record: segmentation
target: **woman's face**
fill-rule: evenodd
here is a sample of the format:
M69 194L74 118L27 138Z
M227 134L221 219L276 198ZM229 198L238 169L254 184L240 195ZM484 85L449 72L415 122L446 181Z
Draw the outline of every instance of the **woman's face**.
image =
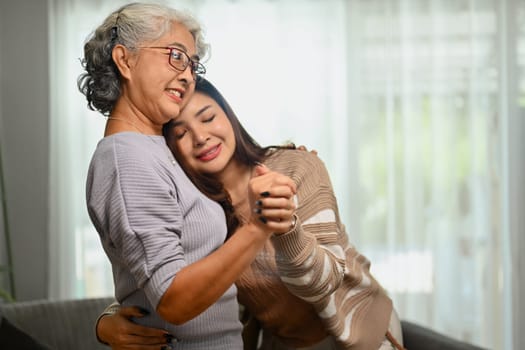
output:
M195 92L179 116L174 122L174 127L170 128L171 137L169 139L175 142L174 148L183 159L187 166L200 173L220 175L228 165L233 156L236 145L235 137L232 126L223 109L209 96L201 92Z
M195 43L192 35L184 26L178 23L173 23L171 30L158 40L142 44L137 54L129 60L129 78L125 85L125 98L129 99L133 109L138 113L144 115L156 125L161 126L178 115L193 93L194 87L194 79L191 69L191 63L182 73L169 64L170 50L164 47L174 47L180 49L190 57L196 57Z

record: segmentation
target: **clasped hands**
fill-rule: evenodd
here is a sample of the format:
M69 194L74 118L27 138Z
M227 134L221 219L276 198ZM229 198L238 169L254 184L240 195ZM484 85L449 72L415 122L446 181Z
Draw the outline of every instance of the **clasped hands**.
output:
M256 224L266 232L278 235L288 232L295 226L295 211L296 207L294 199L296 192L296 185L291 178L280 173L271 170L264 165L261 164L256 166L254 175L249 183L249 198L251 210L251 214L250 221Z

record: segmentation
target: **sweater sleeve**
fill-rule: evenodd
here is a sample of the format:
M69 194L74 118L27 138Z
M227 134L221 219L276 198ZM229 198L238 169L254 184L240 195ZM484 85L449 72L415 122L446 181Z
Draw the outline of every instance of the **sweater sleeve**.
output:
M101 340L97 332L98 325L102 317L106 316L107 315L112 315L116 314L119 310L121 306L120 305L117 301L114 301L104 309L104 310L97 318L95 322L95 327L94 327L96 339L102 344L106 345L110 345L109 344Z
M273 236L272 240L276 253L276 262L280 277L283 282L291 292L310 303L314 303L332 293L339 287L343 280L345 269L345 249L346 235L343 227L339 222L339 216L336 200L327 171L322 161L316 156L304 151L283 151L281 156L276 156L282 159L276 167L281 171L292 177L297 184L297 212L298 220L295 228L287 234Z
M181 245L182 212L177 200L177 192L173 183L169 181L167 171L154 155L160 153L157 149L149 150L145 147L141 148L130 142L118 141L110 142L100 151L92 164L87 199L89 212L113 265L124 266L130 273L137 288L143 288L152 305L156 305L178 271L185 265L184 252Z

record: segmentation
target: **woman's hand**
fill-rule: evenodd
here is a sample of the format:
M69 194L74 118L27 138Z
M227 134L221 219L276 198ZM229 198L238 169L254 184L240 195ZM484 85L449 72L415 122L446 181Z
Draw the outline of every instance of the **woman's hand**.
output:
M307 147L303 145L301 145L297 147L298 150L307 151L308 151ZM319 155L318 154L317 150L313 149L309 151L311 153L315 155Z
M98 338L109 345L114 350L122 350L126 349L141 350L158 350L169 344L174 337L164 330L142 326L132 322L130 319L133 317L142 317L145 315L136 307L121 307L115 314L102 316L97 324L96 330Z
M281 234L289 231L294 225L294 217L295 209L294 196L296 192L296 185L293 180L286 176L277 172L272 171L263 165L258 165L255 169L255 176L250 180L249 187L249 195L252 213L251 219L257 221L260 226L272 233Z

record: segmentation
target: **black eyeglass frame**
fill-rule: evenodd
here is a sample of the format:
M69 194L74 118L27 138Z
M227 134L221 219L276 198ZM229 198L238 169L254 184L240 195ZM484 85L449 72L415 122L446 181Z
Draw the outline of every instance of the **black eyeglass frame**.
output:
M179 48L175 47L165 46L143 46L137 48L160 49L169 50L168 58L168 62L170 66L177 70L177 71L182 72L190 65L191 65L192 76L201 76L206 73L206 69L204 65L198 61L192 58L184 51ZM171 60L172 59L173 51L182 54L186 57L187 61L183 62L184 66L183 68L179 68L174 65Z

